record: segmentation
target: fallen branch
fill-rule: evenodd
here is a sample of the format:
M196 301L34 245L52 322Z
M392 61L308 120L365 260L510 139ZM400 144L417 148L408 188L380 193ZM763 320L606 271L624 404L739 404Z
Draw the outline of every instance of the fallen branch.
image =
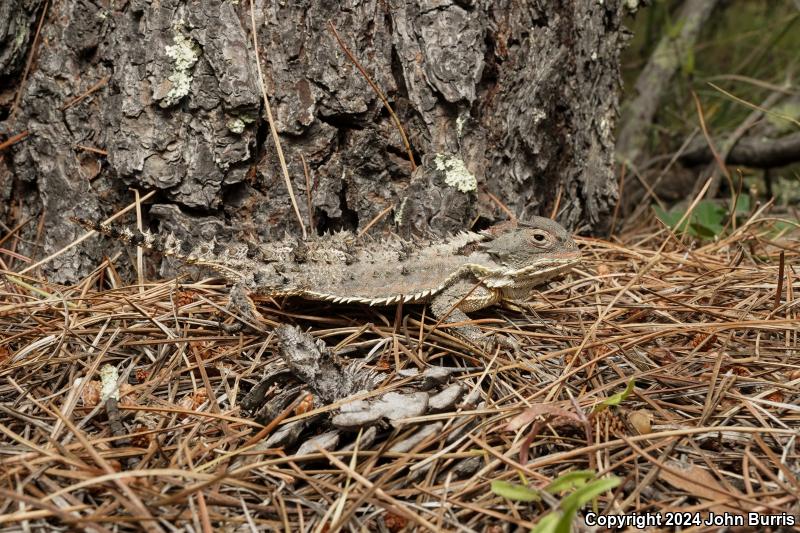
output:
M756 137L743 138L732 148L725 159L725 164L738 165L759 168L771 168L783 166L800 161L800 132L778 138ZM683 154L678 160L685 166L695 166L710 163L713 159L713 155L704 139L700 139Z

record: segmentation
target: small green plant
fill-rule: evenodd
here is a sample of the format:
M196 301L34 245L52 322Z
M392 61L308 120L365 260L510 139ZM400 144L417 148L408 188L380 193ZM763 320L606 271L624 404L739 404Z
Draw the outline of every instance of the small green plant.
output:
M722 235L726 223L730 216L729 210L717 202L709 200L702 200L695 207L690 216L685 217L686 209L675 208L665 211L658 206L654 206L656 216L666 225L678 233L687 233L693 237L703 239L713 239ZM734 211L735 216L744 215L750 211L750 196L746 194L740 194L737 199Z
M625 390L607 398L594 407L593 412L597 413L609 407L620 405L629 395L633 391L635 384L635 380L631 379L627 384Z
M538 490L522 485L500 480L493 480L491 486L492 492L499 496L515 501L528 502L540 501L541 497Z
M493 481L491 487L492 492L498 495L514 501L532 502L541 500L541 491L553 494L570 492L561 499L557 509L543 516L530 533L570 533L572 522L580 509L590 502L596 507L596 498L603 493L620 485L621 479L615 476L596 478L596 472L589 470L580 470L566 473L556 479L542 489L536 489L521 485L499 480Z

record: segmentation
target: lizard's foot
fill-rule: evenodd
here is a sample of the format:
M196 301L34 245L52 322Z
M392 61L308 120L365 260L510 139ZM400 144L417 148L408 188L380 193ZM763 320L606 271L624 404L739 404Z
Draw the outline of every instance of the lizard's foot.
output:
M517 340L510 336L501 334L495 334L476 340L472 339L482 350L488 353L494 352L496 348L506 349L511 351L515 355L521 354L522 350L520 345Z
M235 320L233 323L228 324L223 322L224 318L220 318L217 323L219 329L228 334L236 334L241 332L252 333L263 333L264 331L261 326L262 322L256 318L246 317L248 318L234 316Z
M463 302L465 295L471 295L485 302L491 302L496 295L484 287L475 285L476 282L462 280L446 288L442 293L435 296L430 305L432 313L448 330L477 347L485 354L491 353L498 347L510 350L515 354L521 353L520 344L514 339L504 334L494 333L487 335L480 328L473 324L460 306Z
M490 333L486 334L476 326L472 325L449 327L449 332L459 338L476 347L482 354L492 355L497 348L507 351L511 351L515 355L523 353L520 344L514 337L500 333Z
M239 321L237 321L231 324L226 324L222 322L222 318L218 322L218 327L224 332L228 334L235 334L240 332L245 329L245 324Z
M257 325L261 324L264 319L256 307L253 301L242 286L238 285L234 285L231 289L229 303L227 307L229 311L234 312L235 323L229 324L223 323L223 317L217 322L220 329L229 334L239 333L243 330L260 331ZM242 316L235 316L237 314Z

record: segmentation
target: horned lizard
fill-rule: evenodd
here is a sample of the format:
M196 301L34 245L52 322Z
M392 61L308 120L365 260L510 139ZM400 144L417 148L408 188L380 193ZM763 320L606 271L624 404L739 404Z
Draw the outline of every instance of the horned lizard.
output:
M231 303L242 312L244 321L257 323L260 316L250 296L298 296L306 299L385 306L401 303L427 303L435 317L444 324L463 323L469 320L465 313L484 308L503 300L520 300L529 295L532 287L568 270L580 261L580 251L570 235L558 222L535 216L530 222L504 222L480 233L464 232L443 239L421 238L405 240L395 236L377 239L341 232L306 241L287 237L280 241L257 245L243 244L229 246L213 241L194 245L181 241L171 234L163 236L124 227L96 223L85 219L71 218L78 224L126 243L154 250L187 263L208 267L222 275L232 284ZM475 325L463 324L454 327L455 331L472 342L484 344L481 332Z

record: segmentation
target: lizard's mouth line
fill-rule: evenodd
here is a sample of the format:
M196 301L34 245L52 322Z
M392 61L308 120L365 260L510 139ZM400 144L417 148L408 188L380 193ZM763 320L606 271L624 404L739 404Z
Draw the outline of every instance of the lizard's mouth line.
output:
M581 255L580 250L575 250L573 251L567 251L551 254L538 260L534 261L518 270L521 271L528 271L543 268L548 268L549 266L564 265L573 265L580 261Z
M581 250L575 250L574 251L570 251L553 254L550 257L554 259L578 260L581 258Z
M575 254L570 252L551 256L546 259L524 267L520 269L508 271L508 275L515 276L530 274L543 274L547 272L559 272L567 269L577 264L580 258L580 253Z
M581 256L580 251L569 251L548 256L518 269L508 268L500 270L485 270L486 276L485 281L489 286L496 287L507 286L513 280L526 285L533 284L550 279L569 270L574 266L578 264Z

